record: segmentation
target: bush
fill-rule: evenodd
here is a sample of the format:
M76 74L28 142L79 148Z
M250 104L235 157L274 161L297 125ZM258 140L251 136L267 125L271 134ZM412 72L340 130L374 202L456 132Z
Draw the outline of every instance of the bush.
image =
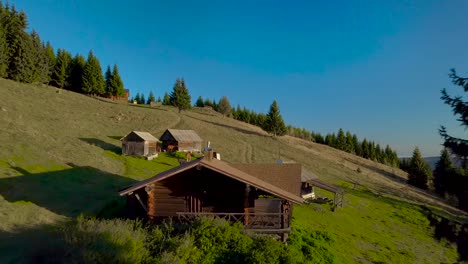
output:
M147 232L140 221L122 220L118 219L110 220L101 220L80 216L75 220L66 224L61 228L60 239L61 243L37 249L37 252L33 252L33 258L41 258L37 260L46 263L140 263L149 256L149 252L145 247L145 243Z

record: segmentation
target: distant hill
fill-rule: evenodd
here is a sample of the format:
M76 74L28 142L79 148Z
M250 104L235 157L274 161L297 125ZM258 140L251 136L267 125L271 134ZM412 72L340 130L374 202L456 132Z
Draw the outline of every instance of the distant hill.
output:
M432 237L433 232L424 210L429 210L459 219L463 213L432 194L406 184L407 175L404 171L378 163L323 145L288 136L274 138L257 127L214 113L195 109L178 113L177 109L166 106L154 107L116 103L106 99L91 97L64 90L59 93L56 88L22 84L0 78L0 178L0 213L0 229L0 248L5 249L0 255L0 263L16 262L28 250L51 238L47 235L51 227L81 214L106 217L126 202L116 194L118 190L140 180L148 178L177 165L177 160L165 155L153 161L121 156L121 137L133 130L147 131L158 137L168 128L193 129L219 153L224 160L240 163L273 163L279 160L299 162L309 171L325 181L341 186L346 191L344 207L333 213L323 208L305 205L294 207L294 225L300 225L308 229L329 233L335 242L333 248L339 262L430 262L435 263L456 261L456 249L452 244L440 243ZM321 196L331 195L318 189L317 194Z

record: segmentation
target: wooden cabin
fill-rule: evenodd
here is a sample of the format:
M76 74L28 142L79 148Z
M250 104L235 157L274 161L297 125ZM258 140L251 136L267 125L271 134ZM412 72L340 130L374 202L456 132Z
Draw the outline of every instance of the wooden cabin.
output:
M214 216L224 218L231 221L242 222L246 228L256 232L282 235L283 240L290 231L293 204L302 204L303 200L300 196L300 173L281 175L286 183L288 177L291 181L299 184L290 190L274 184L268 181L268 177L263 178L256 177L225 162L212 158L212 155L208 155L203 158L188 162L121 190L119 194L127 197L127 208L130 217L141 217L156 221L169 217L184 220L188 220L201 216ZM270 168L267 173L275 170Z
M136 156L149 157L157 154L159 149L158 144L159 140L147 132L133 131L120 139L122 143L122 154L128 156Z
M203 140L199 136L195 131L191 130L187 130L167 129L160 138L162 142L162 150L167 151L175 151L196 152L201 152Z

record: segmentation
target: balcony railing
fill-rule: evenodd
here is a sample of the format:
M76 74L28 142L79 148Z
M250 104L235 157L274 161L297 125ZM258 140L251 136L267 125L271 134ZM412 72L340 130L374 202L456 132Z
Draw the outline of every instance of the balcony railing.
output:
M288 229L289 227L288 215L283 213L222 213L200 212L178 212L177 215L180 221L190 221L198 217L215 217L219 218L224 219L231 222L239 222L243 224L246 229Z

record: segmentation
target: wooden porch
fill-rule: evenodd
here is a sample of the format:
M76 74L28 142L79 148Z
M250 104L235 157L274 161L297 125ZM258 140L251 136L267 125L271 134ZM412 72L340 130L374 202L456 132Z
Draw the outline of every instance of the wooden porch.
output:
M200 212L176 212L177 216L179 220L183 222L187 221L188 222L193 220L198 217L206 217L219 218L224 219L230 222L234 223L238 222L243 224L245 229L254 232L268 234L283 234L291 232L291 228L289 224L289 213L222 213Z

